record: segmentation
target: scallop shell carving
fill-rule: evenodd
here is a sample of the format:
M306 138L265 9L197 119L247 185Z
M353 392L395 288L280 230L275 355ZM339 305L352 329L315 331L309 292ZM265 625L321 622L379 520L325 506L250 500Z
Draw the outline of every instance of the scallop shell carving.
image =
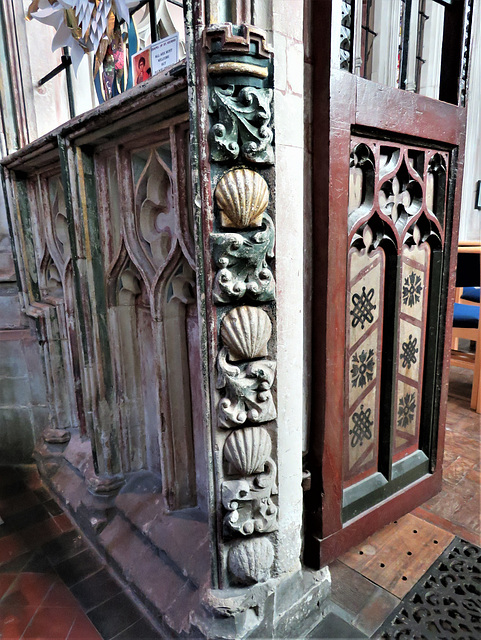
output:
M215 192L215 196L221 215L221 224L225 227L232 227L241 229L249 227L258 227L262 225L262 216L267 207L269 199L269 191L267 183L260 174L249 169L233 169L226 173L218 183Z
M257 307L247 306L243 306L234 309L229 312L222 321L221 334L222 339L229 352L229 356L232 361L247 360L259 357L267 356L267 344L270 338L272 330L272 325L269 317L266 312Z
M245 476L251 475L255 473L260 473L264 470L265 464L271 453L272 445L271 439L266 429L258 427L249 427L237 430L230 435L227 440L224 447L224 453L225 457L239 472Z
M265 537L257 537L248 539L233 545L229 551L228 558L228 566L231 573L243 584L251 584L267 580L270 576L270 569L273 563L274 557L274 550L271 542Z

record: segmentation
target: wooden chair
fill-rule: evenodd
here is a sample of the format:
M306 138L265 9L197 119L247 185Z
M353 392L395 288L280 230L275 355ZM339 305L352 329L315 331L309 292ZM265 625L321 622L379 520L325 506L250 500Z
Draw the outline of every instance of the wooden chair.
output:
M481 243L473 244L460 245L458 249L458 265L456 281L457 288L454 307L453 322L453 348L451 355L451 364L473 370L473 384L471 398L471 408L481 414L481 332L479 290L481 279ZM457 343L459 338L477 342L474 354L462 352L457 349Z

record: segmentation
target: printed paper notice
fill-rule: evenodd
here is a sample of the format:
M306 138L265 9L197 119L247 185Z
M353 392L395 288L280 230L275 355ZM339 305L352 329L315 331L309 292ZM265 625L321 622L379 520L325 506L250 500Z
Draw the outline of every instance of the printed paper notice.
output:
M177 31L176 33L160 40L151 45L151 55L152 75L158 73L167 67L179 61L179 34Z

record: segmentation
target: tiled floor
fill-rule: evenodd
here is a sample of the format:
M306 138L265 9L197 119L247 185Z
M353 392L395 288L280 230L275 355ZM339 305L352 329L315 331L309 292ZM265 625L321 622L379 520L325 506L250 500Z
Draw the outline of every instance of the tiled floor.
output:
M4 522L0 526L0 639L91 640L101 639L134 640L160 638L120 585L110 574L97 555L80 536L67 517L41 485L39 477L32 467L17 468L0 468L0 514Z
M452 367L450 379L442 492L406 516L412 530L423 528L427 522L434 526L432 538L437 541L440 556L446 545L438 542L445 539L447 534L454 534L481 547L481 503L480 499L481 451L481 417L470 409L470 399L472 372ZM375 632L400 602L399 581L394 581L395 588L391 588L382 578L375 575L372 562L367 563L365 569L360 564L355 571L352 567L353 553L349 552L331 565L332 587L330 615L315 631L313 638L376 638ZM397 545L403 551L407 537L403 532L396 545L396 527L392 524L363 543L372 556L381 558L387 531L392 554ZM425 569L419 557L423 552L422 548L412 546L416 551L405 554L404 574L408 577L417 571L420 578Z

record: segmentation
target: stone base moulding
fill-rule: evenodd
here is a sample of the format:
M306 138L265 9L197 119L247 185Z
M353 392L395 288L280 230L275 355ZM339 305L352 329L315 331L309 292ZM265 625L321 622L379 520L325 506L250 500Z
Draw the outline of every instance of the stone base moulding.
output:
M51 444L65 444L69 442L71 435L69 431L65 429L53 428L48 428L43 431L42 436L45 442Z
M193 622L203 637L219 640L242 640L246 638L294 638L305 637L318 623L330 591L331 580L329 571L327 566L319 571L302 570L254 585L248 591L233 588L220 591L211 590L203 603L202 614L193 616Z

